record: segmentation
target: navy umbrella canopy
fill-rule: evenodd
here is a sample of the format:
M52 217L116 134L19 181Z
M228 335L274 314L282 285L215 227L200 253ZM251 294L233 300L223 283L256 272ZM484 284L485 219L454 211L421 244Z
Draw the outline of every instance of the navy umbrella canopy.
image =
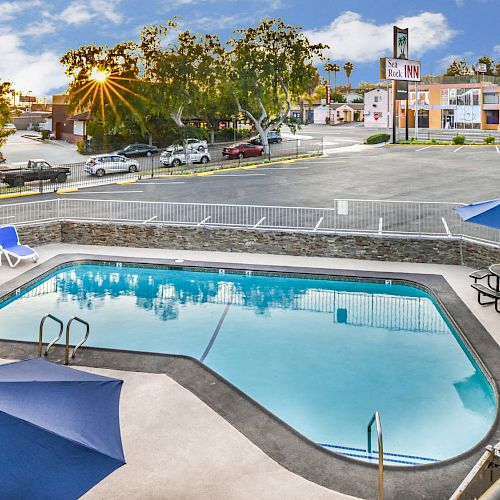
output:
M0 366L0 497L20 499L77 499L104 478L125 463L121 440L119 422L119 403L122 381L62 366L38 358Z
M464 221L478 224L497 229L500 229L500 199L479 202L454 209L462 218Z

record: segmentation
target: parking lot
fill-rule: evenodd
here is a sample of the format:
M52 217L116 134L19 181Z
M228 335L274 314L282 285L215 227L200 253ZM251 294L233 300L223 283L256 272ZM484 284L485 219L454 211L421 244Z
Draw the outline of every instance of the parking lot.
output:
M86 198L242 204L323 207L332 207L335 199L347 198L362 199L468 202L498 197L500 183L500 149L494 146L447 146L362 146L362 140L373 132L362 128L326 127L308 127L300 132L303 136L319 138L322 133L326 156L251 169L224 171L204 176L181 176L169 177L169 171L165 170L161 177L144 177L134 184L98 186L65 195L77 198ZM30 201L58 196L48 193L41 198L29 198Z

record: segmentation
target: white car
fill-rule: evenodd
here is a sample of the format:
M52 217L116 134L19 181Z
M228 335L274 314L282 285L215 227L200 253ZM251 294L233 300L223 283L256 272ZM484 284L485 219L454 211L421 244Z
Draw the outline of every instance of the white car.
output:
M185 143L188 149L192 149L200 151L205 151L208 147L207 141L194 138L189 138L185 140Z
M176 147L174 148L169 148L160 155L160 163L166 167L174 167L179 166L182 164L186 164L186 160L190 163L200 163L204 164L208 163L211 159L210 155L207 149L196 149L190 148L186 151L181 147Z
M100 155L92 156L87 161L84 169L86 173L100 177L104 176L105 174L119 172L128 172L133 173L139 171L139 163L135 160L130 159L123 156L112 154L102 154Z
M12 133L16 132L17 130L16 126L12 123L7 123L1 128L5 131L12 131Z

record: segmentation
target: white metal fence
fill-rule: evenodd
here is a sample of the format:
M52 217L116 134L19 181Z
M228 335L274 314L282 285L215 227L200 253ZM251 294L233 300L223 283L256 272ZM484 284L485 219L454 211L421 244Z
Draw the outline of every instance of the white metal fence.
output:
M221 204L180 203L59 198L54 200L0 205L0 224L22 224L58 220L102 221L119 222L174 224L194 226L217 226L290 231L300 231L338 233L388 234L439 238L460 237L500 246L500 231L469 223L464 223L454 210L460 203L400 201L354 200L340 199L334 201L332 208L287 207Z

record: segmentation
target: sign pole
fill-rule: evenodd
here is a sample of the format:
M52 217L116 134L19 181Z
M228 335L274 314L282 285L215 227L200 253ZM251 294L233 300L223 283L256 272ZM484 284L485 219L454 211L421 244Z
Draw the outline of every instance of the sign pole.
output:
M396 92L397 94L397 82L395 79L392 83L393 101L393 131L392 129L393 136L392 143L396 145L397 139L396 141L397 131L397 122L398 116L396 107L397 105Z

